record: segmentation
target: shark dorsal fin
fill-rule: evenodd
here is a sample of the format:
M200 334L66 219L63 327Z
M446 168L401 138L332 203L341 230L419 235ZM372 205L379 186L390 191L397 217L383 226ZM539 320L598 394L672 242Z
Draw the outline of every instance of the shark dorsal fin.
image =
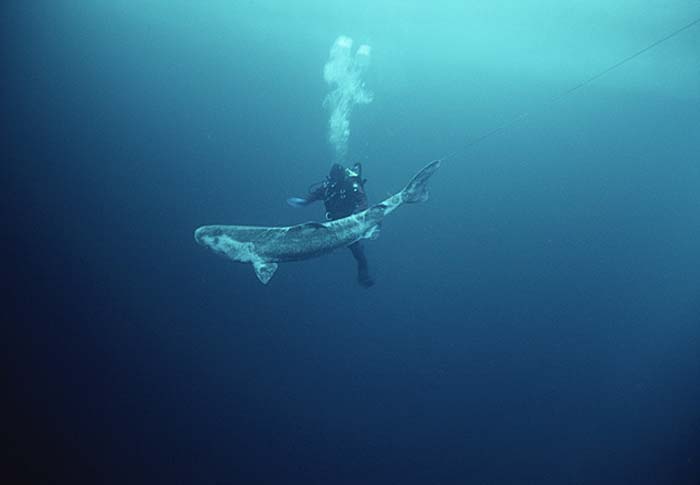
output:
M310 221L312 222L308 222L289 227L288 231L292 233L303 232L311 231L319 229L327 229L327 227L322 223Z
M303 223L290 227L290 230L294 230L296 229L300 230L306 228L323 228L327 227L323 224L319 222L314 221L311 221Z

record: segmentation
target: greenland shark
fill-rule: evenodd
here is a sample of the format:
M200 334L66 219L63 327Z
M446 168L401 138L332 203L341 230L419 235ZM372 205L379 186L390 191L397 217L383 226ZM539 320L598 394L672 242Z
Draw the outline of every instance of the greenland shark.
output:
M440 159L428 164L415 175L404 189L381 202L361 212L339 219L322 223L318 222L309 222L291 226L276 227L227 225L209 225L196 228L194 235L196 242L225 257L237 262L252 264L258 279L264 284L268 283L278 268L278 263L304 260L321 256L339 248L346 247L362 239L376 239L379 235L383 218L404 204L423 202L429 199L427 182L440 166Z

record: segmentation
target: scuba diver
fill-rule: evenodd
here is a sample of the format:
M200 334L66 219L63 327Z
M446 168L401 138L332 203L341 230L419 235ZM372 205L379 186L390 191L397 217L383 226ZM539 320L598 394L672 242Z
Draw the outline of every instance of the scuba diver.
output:
M287 200L288 204L294 207L304 207L322 199L326 209L326 219L331 220L339 219L364 210L368 208L367 196L364 190L366 179L362 179L362 168L360 163L356 163L351 169L344 168L341 164L334 163L331 168L329 174L324 181L310 186L308 194L304 197L292 197ZM348 246L357 262L359 284L368 288L374 284L374 280L369 274L368 265L361 240Z

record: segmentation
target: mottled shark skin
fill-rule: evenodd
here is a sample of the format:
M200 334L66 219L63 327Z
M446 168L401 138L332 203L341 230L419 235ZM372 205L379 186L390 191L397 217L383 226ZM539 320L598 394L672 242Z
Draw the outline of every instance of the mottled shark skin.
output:
M429 194L427 186L428 179L436 172L441 163L437 159L426 166L416 174L404 189L381 202L363 211L344 218L326 222L308 222L292 226L278 227L223 225L210 225L199 227L194 234L196 242L223 256L237 262L252 264L258 278L263 284L267 284L274 274L280 262L300 261L321 256L340 248L346 247L361 239L376 239L379 235L381 223L386 216L405 203L416 203L428 200Z

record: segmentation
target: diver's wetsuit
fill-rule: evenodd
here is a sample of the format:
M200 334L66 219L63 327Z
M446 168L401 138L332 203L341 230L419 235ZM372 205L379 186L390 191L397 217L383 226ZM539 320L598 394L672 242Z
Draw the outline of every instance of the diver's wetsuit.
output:
M361 166L358 162L352 169L344 169L340 164L333 164L329 176L316 188L310 191L304 199L302 204L306 205L319 200L323 200L326 210L326 219L331 220L336 220L367 209L368 205L367 198L364 188L366 180L362 179ZM367 259L364 253L364 247L360 240L348 246L357 262L358 272L358 282L363 286L368 287L373 285L374 281L369 274Z

